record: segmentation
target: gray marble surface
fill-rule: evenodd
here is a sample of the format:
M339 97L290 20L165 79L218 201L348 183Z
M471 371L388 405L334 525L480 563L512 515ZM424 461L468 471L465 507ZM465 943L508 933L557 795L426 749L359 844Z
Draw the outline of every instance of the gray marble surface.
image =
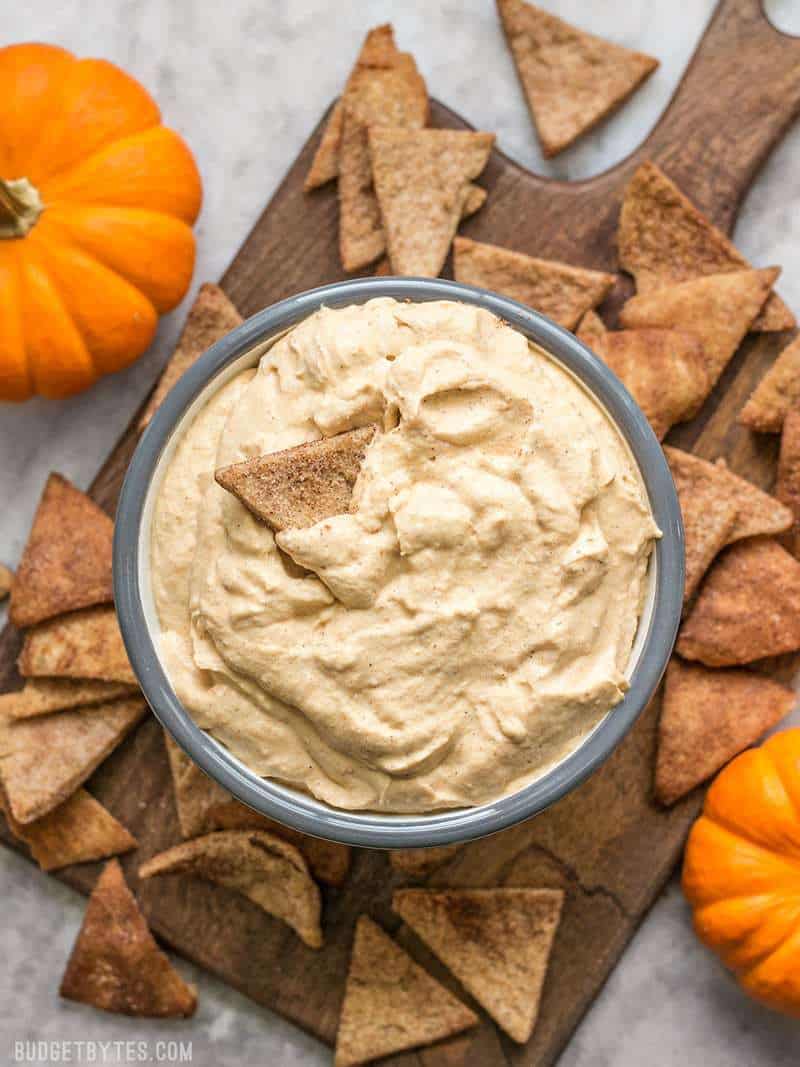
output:
M158 99L167 120L184 134L197 156L205 184L195 283L219 277L347 72L366 26L392 19L401 45L413 51L433 93L481 128L496 130L502 149L537 171L572 178L589 176L616 162L640 142L667 102L714 6L713 0L679 4L632 0L542 0L543 7L662 59L661 69L616 117L551 165L540 156L490 0L225 0L27 0L26 5L0 4L0 44L36 38L116 61L141 79ZM149 1041L148 1055L156 1055L156 1040L192 1040L193 1063L205 1067L314 1065L331 1061L323 1045L184 962L178 964L200 987L200 1008L194 1021L178 1024L128 1021L58 1001L55 989L81 919L84 901L4 849L0 854L0 899L4 904L0 935L0 1062L14 1062L17 1040ZM800 1057L800 1026L752 1005L693 937L685 904L674 881L652 911L562 1056L559 1067L688 1067L788 1067ZM37 402L0 411L0 561L16 564L46 473L55 467L84 487L89 481L149 387L175 338L181 311L162 321L154 348L134 367L75 399L59 403ZM800 125L772 156L743 208L735 238L741 249L759 264L783 264L782 294L800 310ZM782 28L800 33L798 0L768 0L767 9ZM132 1048L109 1046L105 1062L133 1062ZM25 1062L48 1064L56 1059L44 1049Z

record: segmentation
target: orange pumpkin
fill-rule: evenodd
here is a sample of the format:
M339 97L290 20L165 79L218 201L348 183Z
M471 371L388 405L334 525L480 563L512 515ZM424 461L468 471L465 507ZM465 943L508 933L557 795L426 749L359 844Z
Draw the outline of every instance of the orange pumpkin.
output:
M707 794L702 815L694 825L688 839L683 870L683 889L693 909L694 926L699 937L735 972L742 987L760 1002L788 1014L800 1016L800 729L791 729L770 737L761 747L744 751L719 774Z
M193 157L181 137L161 124L158 106L138 82L108 61L77 58L57 46L25 44L0 48L0 282L0 400L22 401L36 393L55 398L75 393L135 360L151 343L159 315L175 306L186 292L194 269L195 245L191 226L198 214L202 197L201 182Z

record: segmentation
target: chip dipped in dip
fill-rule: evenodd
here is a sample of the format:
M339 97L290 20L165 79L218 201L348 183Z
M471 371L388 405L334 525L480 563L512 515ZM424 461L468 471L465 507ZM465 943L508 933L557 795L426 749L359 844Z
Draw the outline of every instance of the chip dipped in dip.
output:
M658 533L634 462L617 429L585 389L542 350L486 310L455 302L402 303L382 298L335 310L323 308L271 345L255 369L244 371L216 392L181 438L158 493L152 529L151 570L155 602L161 625L160 656L177 694L196 722L260 775L288 783L340 808L409 813L480 804L517 790L566 756L625 694L625 675L645 595L647 566ZM214 480L216 469L366 425L375 425L347 512L276 534Z

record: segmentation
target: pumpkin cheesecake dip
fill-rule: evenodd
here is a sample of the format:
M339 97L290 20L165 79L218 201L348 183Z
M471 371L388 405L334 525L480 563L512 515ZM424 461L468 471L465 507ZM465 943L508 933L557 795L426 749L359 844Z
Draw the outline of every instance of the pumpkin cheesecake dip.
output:
M338 808L410 813L481 804L517 790L569 753L625 694L626 671L644 600L648 562L657 530L636 466L619 432L586 390L539 347L486 310L455 302L403 303L381 298L335 310L323 308L274 343L257 365L220 387L183 435L159 489L152 528L151 571L155 603L161 626L159 654L177 695L197 723L258 774L293 785ZM214 479L219 469L361 427L375 427L361 438L363 456L347 510L308 525L273 530Z

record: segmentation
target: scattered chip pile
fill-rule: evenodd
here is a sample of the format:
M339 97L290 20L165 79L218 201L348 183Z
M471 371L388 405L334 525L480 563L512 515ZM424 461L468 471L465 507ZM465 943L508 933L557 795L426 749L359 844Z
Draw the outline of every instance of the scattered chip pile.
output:
M496 0L499 14L545 157L557 155L619 108L658 67L658 60L580 30L561 19L523 0Z
M345 272L368 270L377 275L437 276L441 273L461 220L481 210L488 192L476 182L486 167L495 136L490 133L427 128L429 94L412 56L398 50L390 24L369 31L338 102L332 109L305 180L306 193L335 180L338 184L340 258ZM656 67L657 61L582 32L520 0L498 2L499 13L547 154L556 154L619 106ZM455 248L455 278L493 289L544 311L571 330L584 313L599 304L614 284L614 275L530 256L499 247L464 241Z

